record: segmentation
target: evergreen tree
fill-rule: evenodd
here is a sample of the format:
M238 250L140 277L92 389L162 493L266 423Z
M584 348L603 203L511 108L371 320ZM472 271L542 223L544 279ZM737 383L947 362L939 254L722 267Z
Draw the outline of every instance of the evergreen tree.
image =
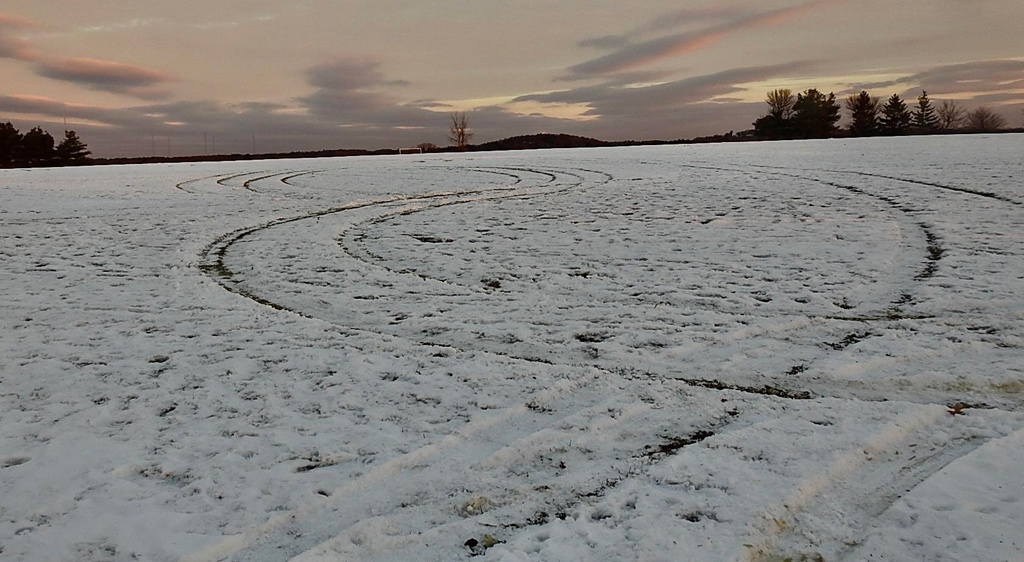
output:
M878 129L878 114L880 102L878 98L874 98L864 91L859 94L849 96L846 101L846 106L851 114L852 121L849 127L849 131L852 136L860 137L874 135Z
M815 89L810 89L798 95L793 107L793 126L795 134L800 138L828 138L834 136L838 129L836 125L840 119L840 106L833 93L825 95Z
M938 129L939 121L935 108L932 106L926 91L922 91L922 95L918 99L918 107L913 114L913 123L914 127L922 131L933 131Z
M881 113L880 126L882 133L890 135L899 135L906 134L910 128L912 121L912 115L905 103L897 94L894 94L882 108Z
M776 140L792 138L792 121L770 113L758 119L753 124L756 137L764 139Z
M56 148L56 157L62 163L74 163L84 161L92 153L87 150L87 145L80 140L75 131L65 131L65 137Z
M39 127L35 127L25 134L22 140L22 144L24 163L28 165L45 165L51 163L55 155L54 150L54 139L50 134Z
M9 166L16 164L21 160L22 136L18 130L9 122L0 124L0 167Z
M774 140L792 138L792 117L795 98L789 89L777 89L767 93L766 102L769 106L768 114L760 118L753 123L755 134L758 138L770 139Z

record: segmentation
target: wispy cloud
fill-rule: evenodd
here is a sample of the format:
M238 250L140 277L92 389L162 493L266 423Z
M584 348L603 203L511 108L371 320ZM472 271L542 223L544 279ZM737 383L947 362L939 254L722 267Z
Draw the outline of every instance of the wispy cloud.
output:
M730 6L718 6L695 8L687 8L663 14L643 25L624 33L588 38L579 42L578 46L586 48L594 48L603 50L620 49L629 45L644 36L652 33L668 31L689 24L701 24L714 23L734 19L750 13L748 10L736 5Z
M875 89L896 86L910 86L906 93L918 93L923 89L928 91L931 96L942 95L963 96L986 95L1000 93L1010 93L1018 99L1024 99L1024 71L1024 60L1001 60L978 61L937 67L897 79L856 85L857 89Z
M7 14L0 13L0 28L17 29L29 29L38 27L37 23L31 20L24 18Z
M547 93L522 96L514 101L531 101L543 103L588 104L593 108L589 114L594 116L631 115L635 117L667 108L671 109L694 103L705 102L736 92L744 91L742 84L807 72L818 65L819 61L798 61L776 65L745 67L663 83L639 87L614 86L607 83Z
M188 141L193 152L202 150L202 132L216 132L219 146L227 146L229 150L249 150L253 133L259 134L261 150L287 150L344 147L373 147L411 145L426 141L444 143L447 130L447 105L427 98L406 104L389 92L389 85L397 81L385 73L380 62L371 57L344 58L311 67L305 74L314 91L291 105L259 103L236 104L196 101L143 105L120 109L63 104L54 100L27 96L0 96L0 112L50 116L58 123L62 116L105 126L79 127L97 154L138 154L148 142L132 145L127 139L148 138L152 134L174 137L177 154ZM620 85L613 79L604 84L518 97L515 103L585 104L591 108L589 122L534 114L527 115L499 106L480 107L468 113L479 142L540 131L565 132L608 138L673 138L719 131L721 127L746 128L760 110L760 104L717 103L718 98L743 89L743 83L803 72L814 65L810 61L781 65L741 68L666 83L639 87Z
M87 33L102 33L152 27L166 23L166 20L155 18L133 18L128 20L103 24L90 25L77 28L76 31Z
M612 53L569 67L568 79L591 78L620 72L633 70L669 57L676 57L702 49L720 41L737 32L757 27L781 24L793 18L845 0L817 0L794 6L760 13L739 15L725 22L703 29L679 33L633 43L626 41ZM600 42L607 45L614 43L606 38Z
M387 73L379 60L365 57L348 57L316 65L305 71L311 94L282 103L222 103L201 100L149 103L123 109L70 104L34 96L0 95L0 115L32 115L22 126L59 126L65 114L97 155L147 155L152 134L172 138L175 154L202 152L204 131L216 134L220 150L249 151L255 133L260 151L282 151L348 147L369 148L407 146L425 142L445 143L448 105L427 98L405 103L392 90L399 81ZM661 83L637 86L614 75L603 83L517 97L510 107L536 107L538 103L589 106L586 121L533 114L528 115L495 105L468 111L478 142L542 131L573 133L607 139L673 139L745 129L764 111L764 104L738 101L751 83L816 76L826 64L812 60L773 65L743 67ZM978 75L991 71L996 87L1009 87L1021 77L1022 61L986 61L935 68L913 76L977 85ZM1014 102L996 92L975 98L971 104Z
M43 97L16 95L0 95L0 113L32 115L32 125L59 123L64 116L81 124L76 126L97 155L143 155L148 142L137 142L155 134L174 138L175 153L196 153L202 149L202 132L216 132L219 146L226 146L228 150L250 150L253 133L259 137L260 151L283 151L348 147L371 148L411 145L427 141L443 144L447 131L447 105L430 99L405 104L386 90L403 84L382 72L380 61L370 58L355 57L341 59L312 67L307 72L307 80L316 90L308 96L295 99L293 104L257 103L228 104L209 101L185 101L114 108L67 104ZM471 111L472 126L481 141L546 130L564 130L574 122L549 117L521 115L505 108L491 106ZM39 116L50 119L40 123Z
M268 22L276 20L278 16L272 13L259 13L244 18L218 21L182 22L164 18L132 18L125 20L81 26L62 33L85 33L90 34L113 33L129 30L149 28L181 28L199 30L214 30L238 27L254 23Z

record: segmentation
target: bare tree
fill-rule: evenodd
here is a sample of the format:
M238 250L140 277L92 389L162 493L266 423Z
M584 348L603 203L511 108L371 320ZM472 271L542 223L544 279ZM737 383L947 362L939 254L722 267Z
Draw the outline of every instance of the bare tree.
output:
M468 118L466 114L462 112L455 112L450 114L451 123L448 140L461 150L465 150L469 146L469 142L474 134L470 131Z
M766 101L770 107L769 114L782 119L788 119L791 115L796 99L791 90L787 89L777 89L769 92L766 97Z
M436 144L428 142L424 142L417 145L416 144L416 148L418 148L424 153L436 152L440 148Z
M948 131L961 128L964 122L966 111L954 101L950 100L944 100L937 110L938 124L939 129Z
M1001 116L993 111L985 107L980 107L975 110L967 114L967 122L970 129L981 131L995 131L1005 127L1005 119Z

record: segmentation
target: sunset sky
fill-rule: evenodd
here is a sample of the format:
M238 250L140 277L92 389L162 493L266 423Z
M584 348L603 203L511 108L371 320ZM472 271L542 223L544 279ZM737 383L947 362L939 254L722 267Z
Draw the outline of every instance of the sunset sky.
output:
M167 155L202 154L204 133L216 138L216 152L250 152L254 135L258 152L335 148L375 148L446 142L448 111L468 111L476 142L535 132L565 132L607 139L674 139L746 129L764 110L762 100L767 89L817 87L843 95L865 87L879 97L898 93L914 99L923 87L935 99L959 99L968 107L990 106L1014 126L1024 125L1024 3L1019 0L681 0L436 0L428 2L389 0L178 0L170 3L147 0L5 0L0 11L0 121L11 121L23 131L38 124L57 136L65 126L77 130L97 156Z

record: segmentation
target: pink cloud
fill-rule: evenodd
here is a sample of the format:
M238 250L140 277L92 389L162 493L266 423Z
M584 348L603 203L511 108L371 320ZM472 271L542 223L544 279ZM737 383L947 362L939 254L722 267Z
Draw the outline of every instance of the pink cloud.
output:
M37 64L36 70L39 75L54 79L80 84L91 89L126 94L145 99L159 99L165 97L167 93L156 87L162 83L172 81L174 76L146 67L90 58L53 58L43 60Z
M39 56L31 43L18 37L11 36L10 31L36 28L39 24L24 18L0 13L0 58L7 58L30 61L36 60Z
M666 58L679 56L703 49L726 38L731 35L747 29L781 24L796 17L845 0L817 0L795 6L751 15L743 15L732 20L706 29L676 34L636 43L630 43L609 54L573 66L569 68L571 78L584 78L633 70Z
M48 56L40 53L32 42L11 35L10 31L38 28L39 24L28 19L0 13L0 57L35 63L34 70L38 75L53 79L74 83L90 89L127 95L146 100L166 99L170 93L160 86L175 79L172 75L146 67L90 58Z
M17 16L0 13L0 28L20 28L22 29L39 27L37 23L31 20Z

